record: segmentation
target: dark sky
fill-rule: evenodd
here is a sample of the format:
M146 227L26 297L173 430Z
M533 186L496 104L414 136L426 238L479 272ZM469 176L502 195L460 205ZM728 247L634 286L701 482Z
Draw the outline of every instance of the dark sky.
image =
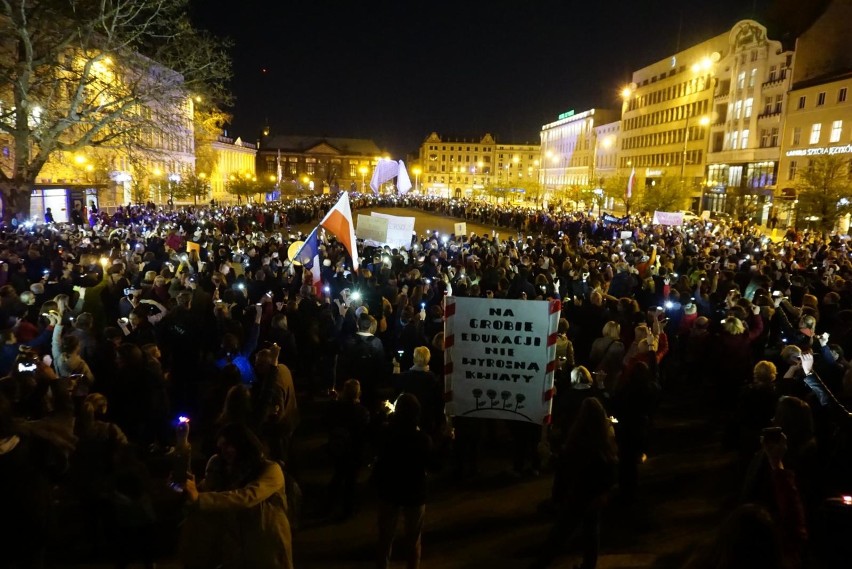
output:
M501 141L537 142L540 126L565 110L616 106L618 89L629 80L630 72L675 52L681 20L680 44L682 48L727 30L739 19L755 16L762 22L774 0L650 0L586 2L543 0L485 2L481 0L384 1L362 2L354 0L191 0L197 25L235 41L233 91L236 97L229 134L253 141L267 119L273 133L371 138L398 158L416 149L431 130L443 135L472 138L491 131Z

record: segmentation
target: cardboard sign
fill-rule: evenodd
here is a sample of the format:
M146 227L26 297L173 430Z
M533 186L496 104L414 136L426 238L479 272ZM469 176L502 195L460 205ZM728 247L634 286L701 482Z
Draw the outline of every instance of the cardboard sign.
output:
M415 225L415 217L408 217L394 216L375 212L371 212L371 216L381 218L387 219L387 235L385 243L393 247L404 247L408 248L411 245L412 235Z
M457 297L447 296L445 307L445 388L448 414L458 416L515 420L538 424L547 423L550 418L556 356L556 332L561 309L560 301L532 301Z
M356 230L356 237L372 244L383 245L387 242L388 224L388 219L360 214L358 216Z
M455 223L454 226L454 234L457 236L463 236L467 234L466 226L466 222L461 222L459 223Z
M187 241L186 246L186 252L190 254L193 250L194 251L200 254L200 244L195 242L189 241Z
M633 232L631 231L620 231L620 239L624 240L627 239L632 239L633 237Z
M674 226L679 226L683 225L683 213L677 212L666 212L654 211L653 222L655 224Z

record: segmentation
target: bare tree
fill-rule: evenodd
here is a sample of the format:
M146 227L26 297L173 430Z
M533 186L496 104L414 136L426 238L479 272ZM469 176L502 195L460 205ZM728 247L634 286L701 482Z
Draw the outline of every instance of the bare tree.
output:
M191 26L187 13L188 0L112 0L90 1L58 0L0 0L0 136L10 140L13 151L7 168L0 167L0 190L6 201L6 219L16 212L28 212L32 186L45 163L54 155L101 147L140 154L147 160L157 159L155 148L185 148L192 144L193 96L203 96L207 101L225 104L230 99L224 85L230 76L230 63L225 51L228 45ZM170 144L155 144L166 137Z

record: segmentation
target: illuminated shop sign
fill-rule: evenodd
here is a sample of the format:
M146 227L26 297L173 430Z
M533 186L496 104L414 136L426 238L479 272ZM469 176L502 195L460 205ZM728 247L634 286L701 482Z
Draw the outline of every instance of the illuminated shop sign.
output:
M830 155L852 153L852 144L848 144L846 145L827 147L819 147L803 149L790 150L785 153L787 157L809 156Z
M574 115L576 111L572 110L569 110L558 115L558 120L560 120L568 118Z

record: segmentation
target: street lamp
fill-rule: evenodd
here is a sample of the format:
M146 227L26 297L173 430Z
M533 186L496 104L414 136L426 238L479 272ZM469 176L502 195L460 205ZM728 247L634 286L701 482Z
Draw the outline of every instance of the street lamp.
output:
M684 142L682 156L680 178L683 185L685 182L685 168L687 157L687 147L689 140L689 133L688 126L691 117L687 116L685 120L684 133ZM710 118L706 116L699 117L699 124L702 126L706 126L710 124Z
M359 167L358 171L361 175L362 180L361 189L361 193L365 193L365 176L369 169L365 166L363 165Z
M422 172L422 170L419 166L415 166L411 169L415 176L415 192L419 194L419 177Z

